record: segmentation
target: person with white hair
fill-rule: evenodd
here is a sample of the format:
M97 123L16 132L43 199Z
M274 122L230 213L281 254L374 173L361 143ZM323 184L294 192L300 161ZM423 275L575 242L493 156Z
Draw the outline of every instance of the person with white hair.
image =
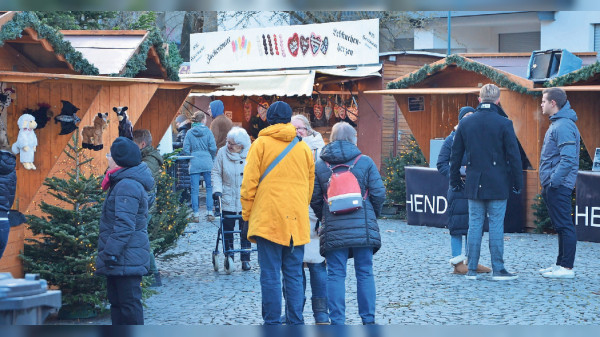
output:
M312 295L311 299L313 314L316 324L329 324L329 317L327 305L327 273L325 259L319 252L319 242L318 227L320 223L313 211L309 206L310 234L311 241L305 245L303 261L309 269ZM302 141L308 145L312 152L315 161L317 160L325 143L320 133L312 129L310 122L304 115L297 114L292 116L291 123L296 129L297 136L302 137ZM306 276L303 268L303 278L304 290L306 290Z
M241 215L242 209L240 198L244 167L245 167L247 154L251 144L250 137L244 129L239 127L234 127L227 133L226 140L226 145L219 150L215 159L211 173L211 178L213 186L213 199L217 199L221 196L221 209L224 216ZM247 271L251 269L249 252L241 253L242 270ZM235 226L236 218L225 218L223 220L224 231L233 231ZM233 233L224 234L224 243L227 250L233 250ZM241 237L241 249L249 249L252 245L243 234ZM240 219L238 226L241 229L248 224Z
M320 239L320 252L327 260L327 296L331 325L345 325L346 268L348 259L353 258L356 276L358 311L363 324L375 324L376 291L373 270L373 255L381 248L381 238L377 221L385 199L385 188L377 167L371 158L362 154L356 145L357 140L356 131L351 125L345 122L338 122L333 126L329 144L324 147L315 166L315 176L311 207L316 215L323 223ZM335 214L330 211L328 202L325 202L332 173L341 173L347 170L357 179L363 201L361 208L348 213Z

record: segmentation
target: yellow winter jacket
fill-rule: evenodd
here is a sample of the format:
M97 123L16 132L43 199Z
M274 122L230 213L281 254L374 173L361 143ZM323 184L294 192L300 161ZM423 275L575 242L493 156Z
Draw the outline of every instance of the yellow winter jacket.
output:
M276 165L259 185L259 179L270 164L285 148L293 139L296 135L295 128L291 123L272 125L260 131L259 136L250 147L244 172L241 190L242 216L244 220L249 221L248 239L252 242L256 242L255 237L260 237L280 245L289 246L292 238L294 246L307 244L310 240L308 211L314 186L314 163L311 151L307 144L301 141Z

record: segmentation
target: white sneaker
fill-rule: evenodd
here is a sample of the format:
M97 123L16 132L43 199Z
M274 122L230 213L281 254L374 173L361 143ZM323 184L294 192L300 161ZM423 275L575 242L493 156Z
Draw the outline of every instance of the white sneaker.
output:
M544 268L539 270L539 273L542 274L549 272L552 272L560 268L561 267L557 265L553 265L547 268Z
M553 271L542 274L542 276L547 278L564 279L573 279L575 275L573 270L572 269L568 269L561 266L559 268Z

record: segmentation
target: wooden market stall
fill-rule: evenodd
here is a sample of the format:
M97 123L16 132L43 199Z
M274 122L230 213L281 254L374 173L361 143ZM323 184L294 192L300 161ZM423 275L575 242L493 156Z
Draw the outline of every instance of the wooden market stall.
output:
M539 192L539 182L537 169L545 131L548 126L548 118L541 118L540 101L540 92L534 88L533 82L457 55L452 55L399 78L387 85L389 89L369 91L366 94L380 94L393 95L415 138L425 157L429 159L430 139L446 137L458 121L458 111L460 107L468 105L476 107L480 87L488 83L494 83L501 88L501 98L500 103L508 116L513 122L515 132L523 150L525 186L524 207L526 211L524 220L526 229L534 228L531 207L535 197Z
M91 165L96 174L102 174L106 165L105 157L111 143L118 135L118 121L112 107L128 106L128 114L134 128L148 128L153 135L163 135L190 92L211 92L222 87L218 84L187 82L177 82L169 80L173 73L172 67L165 63L163 50L158 52L156 43L144 43L144 34L136 33L137 44L129 43L127 52L120 58L116 56L111 60L119 64L116 73L129 77L105 76L95 76L90 74L116 74L99 70L104 68L88 61L68 43L54 37L43 37L33 28L41 25L29 14L9 12L0 16L0 34L10 29L14 31L22 29L20 36L3 40L0 46L0 80L2 87L13 89L12 102L2 113L1 117L7 128L7 136L11 144L15 142L18 133L17 120L26 108L35 109L39 103L47 103L55 117L61 112L62 100L70 102L80 110L76 113L80 119L78 133L83 126L91 125L97 113L109 112L109 124L103 135L104 148L99 151L89 151L88 155L93 158ZM63 152L72 135L58 135L62 127L50 120L45 127L36 131L38 143L35 159L36 170L26 170L21 163L17 162L17 190L14 208L26 214L40 215L39 203L42 199L53 200L42 184L45 178L64 174L67 157ZM0 272L12 272L15 277L22 275L23 271L18 254L23 248L24 240L30 234L23 225L11 229L9 244L0 262ZM143 62L149 67L141 68L129 60L141 53ZM73 35L101 38L102 34L79 32ZM104 58L109 59L115 50L107 50ZM160 136L152 139L155 147L160 140ZM131 40L131 34L126 33L125 38ZM143 75L154 78L139 78ZM47 33L48 26L42 30ZM115 37L113 32L107 36ZM157 57L161 53L163 58Z

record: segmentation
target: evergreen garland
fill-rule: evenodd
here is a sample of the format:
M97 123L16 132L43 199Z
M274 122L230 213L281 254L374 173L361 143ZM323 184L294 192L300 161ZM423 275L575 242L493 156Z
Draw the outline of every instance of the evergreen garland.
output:
M587 80L600 72L600 62L596 60L596 62L592 64L582 68L576 71L571 72L564 75L545 82L544 85L546 87L556 87L563 86Z
M73 66L74 70L84 75L99 75L98 69L87 61L80 52L76 50L71 46L70 42L63 39L63 35L57 30L41 22L35 13L31 12L19 12L14 15L13 19L2 26L0 30L0 47L5 41L20 38L24 29L31 28L37 32L39 38L47 40L53 48L55 53L64 56L67 62Z
M407 77L401 80L393 82L389 82L386 87L389 89L399 89L406 88L423 81L430 76L438 72L444 68L454 64L462 69L478 73L490 79L500 86L516 92L537 96L541 94L540 92L532 91L510 80L506 75L499 72L493 68L476 62L469 61L464 57L454 54L447 57L443 63L432 65L427 64L417 71L412 73Z
M183 60L180 56L178 58L172 54L177 53L178 56L179 52L177 48L170 48L171 50L168 57L163 47L164 41L157 29L152 29L149 35L142 43L135 54L128 61L122 74L118 74L114 73L109 76L118 77L134 77L139 73L147 69L146 64L149 49L153 46L158 54L161 63L166 69L168 78L173 81L179 81L179 68Z

